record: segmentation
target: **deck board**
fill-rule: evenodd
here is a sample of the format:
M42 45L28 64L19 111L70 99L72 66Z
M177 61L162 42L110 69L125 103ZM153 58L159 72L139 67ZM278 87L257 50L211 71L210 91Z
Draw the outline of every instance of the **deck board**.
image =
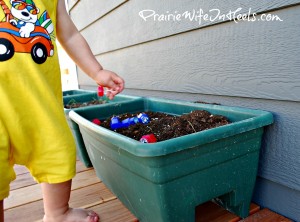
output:
M98 213L99 213L101 221L102 222L136 222L138 221L134 215L126 208L125 209L124 205L117 199L110 201L105 204L100 204L89 209L95 210L94 211Z
M15 172L17 176L17 179L10 184L10 189L11 191L16 189L32 185L36 184L36 183L25 166L15 165L14 168ZM76 166L76 172L78 173L89 170L92 168L86 168L83 163L82 163L79 161L77 161Z
M237 222L241 220L241 218L234 214L226 210L215 203L211 201L210 201L203 204L202 204L196 208L196 222ZM250 215L254 214L260 210L259 206L253 203L251 203L249 213Z
M240 221L241 222L253 222L257 221L268 222L292 222L292 220L290 220L280 215L273 212L266 208L265 208L250 216L245 219Z
M30 186L36 184L36 183L32 177L31 176L29 172L25 173L22 174L18 175L17 174L17 179L10 184L10 191L25 187Z
M10 191L10 195L5 201L4 209L7 209L19 206L25 204L29 202L33 202L42 199L42 193L41 188L39 184L33 184L35 185L27 186ZM82 188L89 185L97 183L100 181L96 176L95 171L91 169L91 170L84 171L77 174L75 178L73 180L72 186L72 190L74 190ZM18 183L22 184L24 182L22 181L16 180L16 185L14 186L18 186L17 182Z
M206 203L201 205L197 207L196 212L196 222L221 222L225 221L232 222L234 221L235 222L238 217L234 214L225 210L224 208L220 207L216 204L212 202L208 202ZM207 212L213 212L208 214Z
M137 222L138 220L97 177L93 168L87 168L79 161L77 161L76 169L77 173L73 181L70 202L70 207L79 208L92 209L100 215L101 222ZM14 222L18 221L27 222L42 222L43 213L43 208L42 195L40 185L35 182L26 168L21 166L14 166L18 178L11 184L10 198L6 199L4 204L5 212L5 222ZM289 222L292 221L267 209L261 209L257 204L251 204L250 209L250 216L245 219L242 219L232 213L227 211L213 202L208 202L201 205L196 208L196 222L280 222Z

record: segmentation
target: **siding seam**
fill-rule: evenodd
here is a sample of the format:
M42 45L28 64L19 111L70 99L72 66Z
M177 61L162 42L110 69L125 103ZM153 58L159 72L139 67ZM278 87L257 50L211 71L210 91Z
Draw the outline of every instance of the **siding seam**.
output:
M71 11L81 0L77 0L75 4L70 8L69 9L70 13Z
M84 31L84 30L92 25L99 20L103 18L118 8L122 6L128 2L130 0L126 0L124 1L120 4L116 6L110 10L106 12L106 13L92 21L90 22L92 23L90 23L83 28L79 30L80 32Z
M153 42L153 41L160 40L178 35L179 35L195 31L206 28L211 27L217 25L219 25L230 22L234 22L235 21L225 20L227 21L222 21L217 23L213 23L196 28L179 32L168 35L153 39L149 39L149 40L137 43L130 45L124 46L120 48L114 49L107 51L99 53L95 53L95 56L98 56L121 50L140 45ZM284 9L300 5L300 1L299 3L292 4L287 6L284 6L268 10L258 13L255 15L260 15L265 13L269 13L275 11ZM84 30L85 29L97 21L94 21L80 31ZM115 9L113 9L107 13L101 17L101 18L113 11ZM125 0L127 1L116 7L117 8L127 2L129 1L127 0ZM100 19L99 17L98 21Z

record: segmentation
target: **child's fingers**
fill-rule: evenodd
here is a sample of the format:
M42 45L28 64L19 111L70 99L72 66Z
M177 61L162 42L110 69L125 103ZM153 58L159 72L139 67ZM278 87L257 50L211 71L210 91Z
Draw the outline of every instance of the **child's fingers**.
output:
M121 77L117 76L115 76L112 78L114 83L116 87L117 89L118 87L118 91L121 92L124 88L124 81ZM114 88L113 86L112 88Z
M101 73L99 71L98 79L97 83L102 86L107 88L106 92L106 96L110 99L113 99L114 97L114 96L123 91L124 87L124 81L121 77L114 73L110 71L104 70L102 70Z
M111 101L115 96L116 95L119 93L116 91L108 90L106 94L106 95Z
M120 91L120 87L117 86L113 88L108 88L106 91L106 95L109 99L113 99L115 95L116 95L122 91L121 89Z

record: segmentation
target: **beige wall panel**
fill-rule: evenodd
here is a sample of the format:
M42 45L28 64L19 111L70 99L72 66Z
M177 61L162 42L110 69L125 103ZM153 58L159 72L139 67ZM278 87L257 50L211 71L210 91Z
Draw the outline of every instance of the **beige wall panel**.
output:
M77 5L70 10L70 14L77 28L80 30L89 25L117 7L123 3L127 1L125 0L108 0L110 1L104 0L82 0L77 3Z
M75 6L76 3L80 1L81 0L68 0L68 5L69 9L70 9Z
M227 0L207 1L180 1L168 0L160 1L138 0L133 0L127 2L91 25L82 30L82 33L88 42L92 43L93 53L98 54L154 40L177 34L183 32L223 22L223 19L214 19L220 9L220 15L227 14L231 11L235 11L241 8L236 14L244 13L248 14L249 10L253 13L259 13L276 9L300 2L299 0L292 0L262 1L258 0L252 1L231 1ZM191 12L195 9L196 13L194 19L201 8L204 14L208 15L212 18L205 20L203 17L200 24L198 20L183 19L180 21L158 21L153 19L154 17L149 18L145 21L139 16L139 12L149 9L153 10L158 14L178 14L187 11ZM89 20L90 15L82 16L92 7L92 3L86 3L80 6L81 2L94 1L88 0L82 1L72 10L71 14L76 24L80 27ZM88 13L94 14L98 6L93 6L93 11ZM217 10L210 13L209 10ZM77 14L73 12L78 11Z
M130 88L141 89L171 91L198 93L214 95L222 95L285 100L300 101L300 56L300 43L299 39L300 33L300 5L274 12L284 20L283 22L241 22L237 24L232 22L193 31L115 51L101 55L97 57L104 67L115 71L124 77L126 81L126 86ZM79 79L80 85L92 85L92 81L88 79L79 71Z

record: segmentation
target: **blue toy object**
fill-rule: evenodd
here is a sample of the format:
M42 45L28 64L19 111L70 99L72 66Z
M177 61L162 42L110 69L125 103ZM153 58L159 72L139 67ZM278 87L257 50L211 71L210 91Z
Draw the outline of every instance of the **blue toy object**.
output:
M122 127L130 127L128 126L133 125L139 122L139 119L136 117L131 117L133 118L128 118L122 121Z
M111 120L111 124L110 125L112 130L113 130L123 127L122 124L122 123L119 118L120 117L112 117Z
M128 126L133 125L140 122L140 123L145 124L149 123L150 121L150 119L148 115L144 113L141 113L136 116L138 117L133 117L125 119L122 121L116 116L111 118L111 123L110 125L112 130L115 130L119 128L130 127Z
M137 117L141 123L146 124L150 122L150 119L148 115L144 113L140 113Z

